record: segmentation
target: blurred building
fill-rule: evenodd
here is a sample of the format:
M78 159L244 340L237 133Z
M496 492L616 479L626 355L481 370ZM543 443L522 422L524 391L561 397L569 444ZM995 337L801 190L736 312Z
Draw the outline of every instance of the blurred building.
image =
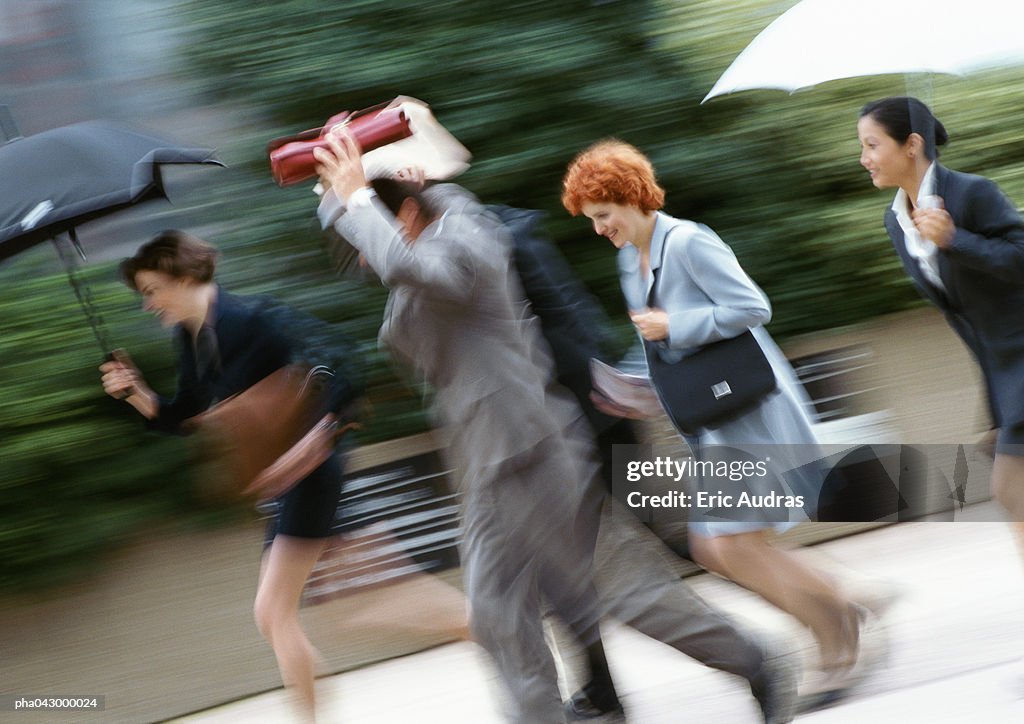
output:
M184 74L178 46L189 29L181 24L177 0L0 0L0 104L9 108L11 122L4 125L4 134L10 136L14 127L24 136L80 121L106 119L144 127L186 145L217 148L231 122L198 100ZM105 243L90 253L90 261L124 257L143 239L163 228L193 223L185 204L165 204L130 210L88 225L81 232L86 247L91 236L104 236ZM176 203L184 200L188 186L178 189L176 180L189 172L166 174L169 197Z
M173 115L188 105L187 91L175 75L178 65L175 48L180 31L174 26L173 0L0 0L0 103L8 105L23 135L82 120L101 118L138 121L150 126L162 126L161 117Z

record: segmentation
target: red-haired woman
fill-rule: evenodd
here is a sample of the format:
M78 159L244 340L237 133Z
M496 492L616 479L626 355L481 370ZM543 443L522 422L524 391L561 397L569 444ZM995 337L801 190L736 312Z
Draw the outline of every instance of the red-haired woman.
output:
M730 248L710 228L662 213L665 196L650 161L636 147L617 140L605 140L583 151L571 162L563 180L562 204L573 215L582 214L591 220L596 233L607 238L617 249L622 290L639 336L666 362L675 362L699 347L751 331L770 363L779 388L746 412L714 429L701 429L695 434L681 433L699 461L722 451L759 451L755 457L767 458L768 475L749 474L740 481L702 476L700 489L713 492L719 487L746 490L755 497L773 492L802 496L812 506L820 490L821 476L813 470L796 471L803 460L813 460L817 442L806 411L807 399L788 361L762 326L772 317L767 297L742 269ZM859 653L860 612L829 577L771 542L771 533L796 524L744 518L742 511L733 506L718 518L691 509L690 547L700 565L753 591L810 628L818 642L822 669L837 675L851 668ZM605 406L610 413L629 414L626 410Z

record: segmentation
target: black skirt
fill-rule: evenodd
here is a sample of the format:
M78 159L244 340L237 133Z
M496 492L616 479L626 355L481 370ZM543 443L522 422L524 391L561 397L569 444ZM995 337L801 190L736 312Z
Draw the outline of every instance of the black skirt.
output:
M340 455L335 454L290 490L273 502L275 510L267 525L264 542L268 547L276 535L280 534L303 538L325 538L331 535L339 500L342 483L342 463Z
M1020 457L1024 457L1024 423L1013 424L1005 425L999 429L997 437L996 448L996 453Z

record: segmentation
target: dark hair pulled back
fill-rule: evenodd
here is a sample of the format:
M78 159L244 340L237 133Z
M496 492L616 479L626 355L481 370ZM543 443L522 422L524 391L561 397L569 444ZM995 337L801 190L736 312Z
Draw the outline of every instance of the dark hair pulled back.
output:
M901 144L905 144L912 133L918 133L924 140L926 157L930 160L936 159L939 155L937 147L945 144L948 140L948 135L944 126L924 103L913 97L898 96L877 100L867 104L861 109L860 118L869 117L883 127L888 135Z

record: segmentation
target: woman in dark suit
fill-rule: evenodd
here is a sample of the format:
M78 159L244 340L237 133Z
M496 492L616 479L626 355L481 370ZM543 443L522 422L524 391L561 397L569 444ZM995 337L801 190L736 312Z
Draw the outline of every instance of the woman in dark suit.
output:
M108 394L126 400L147 419L149 428L168 433L183 433L182 423L220 401L248 388L292 361L292 343L257 307L225 292L213 281L217 252L208 243L181 231L163 231L120 266L127 285L142 295L144 311L152 312L165 327L174 327L177 350L178 389L172 398L162 398L148 386L137 368L125 356L101 365L103 387ZM331 532L342 479L341 463L333 454L324 463L278 499L278 511L269 525L254 608L256 624L273 649L285 684L295 688L304 718L312 722L315 714L314 670L318 655L302 629L297 613L304 585Z
M862 149L860 160L879 189L897 188L896 197L885 213L885 226L905 268L921 293L938 307L977 360L986 383L990 414L997 432L991 485L993 495L1009 512L1020 538L1024 540L1024 419L1024 255L1024 221L1014 205L992 180L950 170L939 165L937 147L947 142L947 131L920 100L904 97L891 97L870 103L862 109L857 129Z

